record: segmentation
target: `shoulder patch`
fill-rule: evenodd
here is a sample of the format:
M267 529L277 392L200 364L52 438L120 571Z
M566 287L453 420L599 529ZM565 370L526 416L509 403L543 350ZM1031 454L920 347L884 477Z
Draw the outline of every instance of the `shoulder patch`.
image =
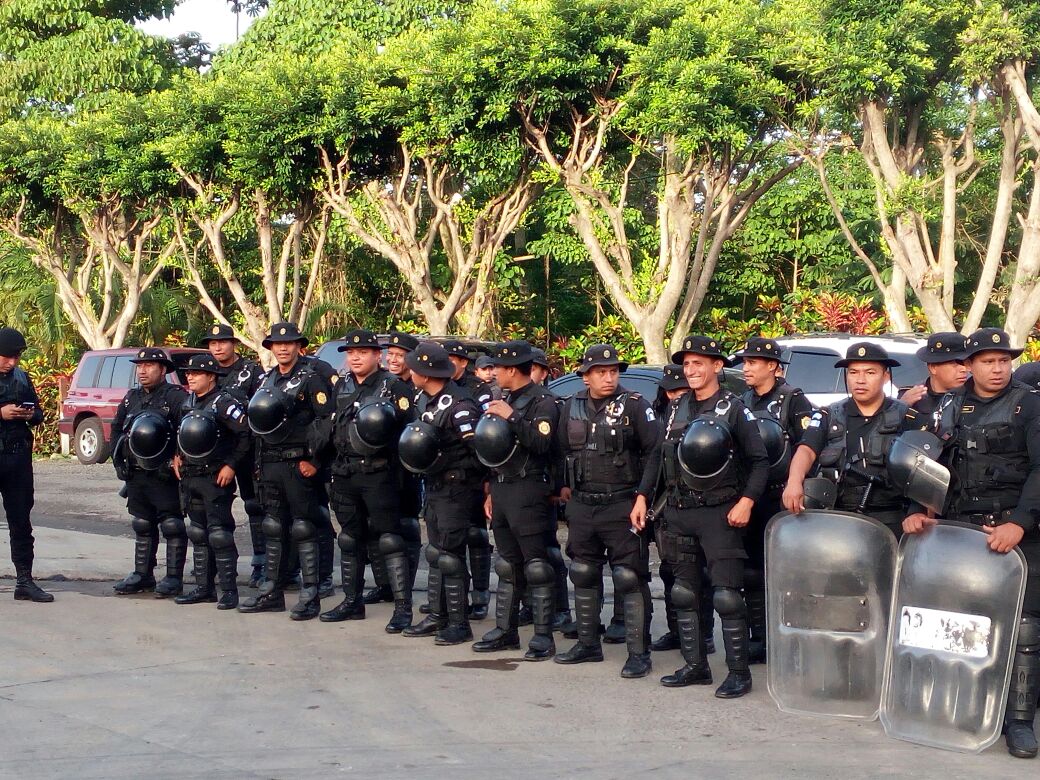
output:
M323 405L327 403L328 398L326 394L322 391L318 391L315 396L315 398L319 404Z
M650 406L645 409L645 415L648 422L654 422L656 419L656 415L654 411Z
M465 409L455 412L454 417L456 419L467 419L470 415L470 411Z
M755 420L754 415L751 410L744 406L744 415L747 421L752 422Z
M545 436L550 434L551 430L551 424L547 421L544 420L538 423L538 431L541 435Z
M811 423L811 417L803 417L801 421L801 426L803 430L808 428Z
M403 411L407 411L410 407L410 403L407 397L403 396L398 399L398 407Z
M340 375L337 373L333 373L329 378L330 383L334 386L338 383L340 379Z

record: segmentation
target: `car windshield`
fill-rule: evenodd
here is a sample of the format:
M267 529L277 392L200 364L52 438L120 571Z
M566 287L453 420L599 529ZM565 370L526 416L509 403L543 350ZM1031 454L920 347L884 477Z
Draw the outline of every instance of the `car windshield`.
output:
M820 350L816 351L797 350L790 353L788 358L790 362L785 371L786 382L806 393L827 393L844 392L844 386L839 384L841 380L841 372L833 366L840 357L836 352Z
M338 351L341 341L332 341L324 344L316 350L313 356L318 359L323 361L338 371L343 366L344 358L343 354Z

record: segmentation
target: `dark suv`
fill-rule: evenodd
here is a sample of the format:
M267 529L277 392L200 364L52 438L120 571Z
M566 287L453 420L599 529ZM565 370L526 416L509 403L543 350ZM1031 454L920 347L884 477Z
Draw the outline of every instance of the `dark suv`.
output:
M62 404L58 426L62 441L62 451L74 453L82 464L102 463L110 454L111 424L119 404L129 389L137 386L135 367L131 360L137 352L136 348L87 351L82 357L71 381L68 394ZM183 365L190 355L204 350L184 348L168 348L167 352L178 366ZM183 385L187 382L181 370L167 376L167 381L177 381Z
M620 384L628 390L639 393L652 404L657 397L658 391L658 384L663 374L662 366L632 365L621 375ZM584 387L582 379L576 373L570 372L550 381L548 387L558 396L563 398L572 396ZM720 383L729 391L739 394L747 389L739 369L725 368Z

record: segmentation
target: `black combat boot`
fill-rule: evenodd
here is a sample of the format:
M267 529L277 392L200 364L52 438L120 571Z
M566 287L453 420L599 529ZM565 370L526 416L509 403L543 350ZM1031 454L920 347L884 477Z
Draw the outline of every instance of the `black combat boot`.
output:
M365 616L365 604L360 592L363 579L363 566L359 557L355 554L346 553L341 550L341 575L344 598L342 602L332 609L321 614L319 619L323 622L338 622L350 620L363 620Z
M364 594L363 600L366 605L381 603L393 603L394 597L389 582L384 555L379 550L378 537L367 543L366 548L369 564L371 568L375 585Z
M726 652L726 661L729 673L726 679L715 692L717 698L739 698L750 692L752 687L752 680L749 668L749 639L746 618L722 618L723 640Z
M468 586L464 562L457 556L449 554L441 554L439 561L444 590L448 624L436 632L435 644L443 646L460 644L472 640L473 636L469 622L467 604Z
M173 597L181 594L183 590L183 573L187 555L188 540L186 534L166 537L166 574L163 578L155 587L155 598L164 598Z
M218 581L221 591L217 608L221 610L228 610L238 607L239 599L237 580L238 552L234 542L233 531L223 529L210 534L210 541L213 549Z
M1005 736L1009 754L1019 758L1034 758L1039 750L1033 726L1036 710L1037 699L1040 694L1040 619L1027 616L1021 620L1005 714Z
M291 609L290 619L297 621L311 620L320 614L319 575L319 546L317 538L313 536L311 538L298 541L298 552L303 585L299 593L298 601Z
M210 556L211 548L207 545L200 544L196 542L193 546L193 552L195 588L186 594L178 596L173 601L179 605L186 605L202 603L215 603L217 599L214 583L214 572Z
M700 622L698 612L690 610L680 610L675 613L677 636L685 665L672 674L661 677L661 684L667 687L684 687L692 685L711 685L713 681L711 671L705 659L705 651L703 635L700 630Z
M598 590L594 587L576 587L574 594L574 605L578 635L578 642L569 650L555 655L554 662L562 664L574 664L588 662L602 662L604 658L600 641L600 598Z
M427 559L430 565L427 590L427 615L418 623L403 630L402 635L410 637L420 637L433 635L447 624L447 619L445 599L443 588L442 575L436 561L440 553L430 546L427 550Z
M158 530L146 521L139 518L133 518L132 525L136 531L134 562L135 568L133 572L114 586L115 593L121 595L127 595L154 590L156 585L153 573L155 562Z
M283 588L279 585L281 578L283 540L277 537L268 536L266 548L265 578L259 589L257 596L244 599L238 607L238 611L242 613L269 612L283 612L286 608Z
M681 649L681 644L677 622L676 611L671 594L671 587L665 590L665 608L668 631L657 639L652 642L651 646L651 650L655 652L663 652L677 649Z
M528 661L544 661L555 655L556 648L553 636L553 626L555 594L555 574L550 561L536 559L529 562L526 567L527 580L530 585L530 597L533 616L534 635L530 641L524 659Z
M496 597L496 626L472 646L473 652L496 652L508 650L517 650L521 647L518 632L519 591L516 586L514 569L510 563L501 557L495 567L499 576Z
M413 620L412 595L410 588L410 564L407 556L403 551L384 556L391 589L394 595L394 611L385 628L387 633L402 633L406 628L410 628Z
M750 638L749 663L754 664L765 664L767 660L767 648L766 595L764 589L754 588L745 592L745 601L747 605L747 615Z
M14 591L14 600L26 600L38 603L49 603L54 601L54 596L40 588L33 579L30 567L24 567L20 566L16 568L16 585Z

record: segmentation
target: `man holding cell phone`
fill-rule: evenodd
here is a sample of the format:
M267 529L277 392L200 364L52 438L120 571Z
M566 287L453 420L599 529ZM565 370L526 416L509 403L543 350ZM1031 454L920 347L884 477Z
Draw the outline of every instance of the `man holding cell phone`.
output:
M32 579L34 544L30 515L34 500L32 457L33 436L32 428L44 421L37 394L27 373L19 367L21 355L27 346L23 334L12 328L0 328L0 489L11 541L11 553L17 576L14 599L45 603L53 601L53 595L45 592Z

